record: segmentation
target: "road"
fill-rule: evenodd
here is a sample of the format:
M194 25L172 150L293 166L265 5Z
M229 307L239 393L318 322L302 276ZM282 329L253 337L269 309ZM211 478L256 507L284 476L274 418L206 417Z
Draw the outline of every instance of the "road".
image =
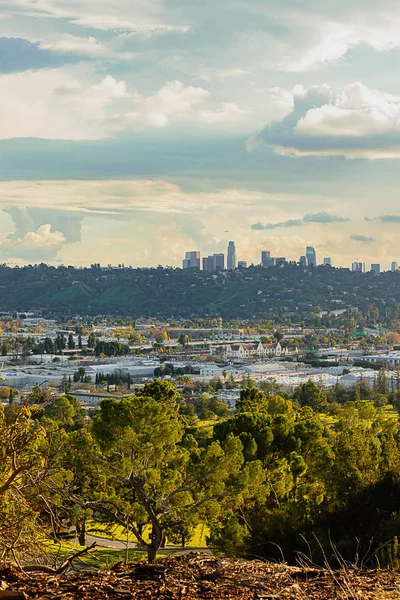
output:
M98 548L107 548L117 550L126 550L126 543L118 540L87 534L86 539L87 546L95 542ZM185 547L185 548L173 546L167 546L159 550L160 554L168 555L171 554L188 554L192 552L199 552L207 554L211 554L212 553L210 549L205 547ZM129 542L128 548L133 550L138 548L136 542Z

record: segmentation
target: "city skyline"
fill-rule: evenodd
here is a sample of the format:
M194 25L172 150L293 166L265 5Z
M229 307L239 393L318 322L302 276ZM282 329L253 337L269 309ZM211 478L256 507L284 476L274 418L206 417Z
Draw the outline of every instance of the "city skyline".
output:
M350 265L354 262L390 264L400 253L400 211L398 207L400 88L396 68L400 52L398 6L391 0L381 1L378 14L372 2L328 3L265 0L211 3L122 0L82 0L78 3L65 0L0 0L0 93L3 119L0 129L0 261L21 264L45 261L53 264L130 263L140 266L163 264L180 265L187 248L203 247L209 255L225 252L229 241L235 238L241 257L253 263L267 245L275 257L289 256L298 259L312 243L320 259L330 256L334 265Z
M392 261L388 269L382 268L381 263L371 263L369 270L365 262L354 261L349 265L333 265L331 257L324 257L322 261L318 261L316 252L314 246L307 246L305 250L305 254L301 255L298 260L282 257L272 257L270 250L261 250L260 261L250 263L246 260L237 260L237 268L248 268L248 266L262 266L269 267L278 266L287 262L296 262L301 266L308 267L323 266L348 268L355 272L363 272L372 271L376 274L386 271L398 271L398 261ZM206 271L225 270L232 270L236 267L229 263L229 252L233 249L235 260L236 263L236 249L234 240L229 242L226 255L227 259L225 264L225 253L216 253L212 255L201 257L201 250L189 251L186 252L182 264L183 269L193 268Z

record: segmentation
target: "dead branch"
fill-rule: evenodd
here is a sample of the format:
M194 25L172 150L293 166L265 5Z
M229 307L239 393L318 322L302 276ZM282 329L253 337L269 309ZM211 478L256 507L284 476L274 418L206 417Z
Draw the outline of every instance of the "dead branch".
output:
M96 546L96 542L93 542L91 545L77 552L64 561L58 569L54 569L50 567L42 565L32 565L24 566L23 569L26 573L32 573L39 572L48 574L57 575L61 574L69 568L74 560L87 553Z

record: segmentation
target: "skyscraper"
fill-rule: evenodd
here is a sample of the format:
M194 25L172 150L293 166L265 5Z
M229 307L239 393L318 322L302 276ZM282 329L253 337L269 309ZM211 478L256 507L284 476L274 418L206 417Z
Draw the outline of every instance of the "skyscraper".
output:
M217 270L224 270L225 258L223 253L219 254L215 254L207 257L203 257L202 266L203 264L203 271L207 271L209 272Z
M230 270L234 270L236 267L236 254L235 245L233 241L230 241L228 245L227 254L227 269Z
M225 257L223 253L218 253L220 254L214 254L213 257L213 270L224 270L225 266Z
M375 275L379 275L380 273L380 264L376 263L375 264L371 264L371 270Z
M303 256L300 256L299 262L300 266L305 267L307 266L307 259L305 255L301 255Z
M394 260L391 264L391 271L393 272L398 270L398 263L395 261Z
M203 271L212 271L213 269L213 257L211 256L207 256L209 257L203 257L202 263L202 267Z
M264 266L268 266L267 264L268 260L266 259L270 259L270 251L262 251L261 254L261 264Z
M360 272L364 273L365 271L365 263L359 262L353 262L352 265L352 271L355 272Z
M313 266L317 266L317 262L316 253L314 248L310 246L306 246L306 254L307 264L309 267Z
M193 268L200 269L200 252L198 251L189 251L191 252L186 252L185 257L182 264L182 268L184 269Z
M324 258L323 261L323 265L326 266L332 266L331 258Z
M247 268L247 261L238 261L238 266L239 270L241 268Z

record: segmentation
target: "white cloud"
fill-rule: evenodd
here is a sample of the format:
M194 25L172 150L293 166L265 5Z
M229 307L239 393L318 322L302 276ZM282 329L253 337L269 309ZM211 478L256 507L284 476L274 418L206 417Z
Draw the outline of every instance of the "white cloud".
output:
M0 127L0 138L5 139L19 137L37 137L51 139L67 139L72 140L103 138L107 133L104 123L108 116L108 110L113 102L121 101L128 97L125 82L108 75L96 83L83 83L65 71L59 69L43 70L9 74L0 76L0 111L3 116Z
M94 36L84 37L77 36L65 33L54 36L50 36L42 40L31 40L37 41L41 49L63 54L72 54L84 56L91 58L102 58L126 60L134 58L135 54L126 52L116 52L110 47L100 42Z
M308 110L305 116L301 118L293 130L307 135L362 136L398 130L400 122L400 98L375 90L371 90L361 83L356 83L347 86L334 100L332 104L328 104Z
M248 116L249 112L247 109L240 108L236 103L226 102L221 104L220 110L203 110L199 111L197 117L199 121L208 124L238 123Z
M75 25L103 30L121 30L154 33L177 31L184 32L190 28L185 24L170 24L165 17L161 0L115 0L111 2L107 0L13 0L12 4L7 0L0 0L0 6L4 6L11 12L36 17L48 17L58 19L64 19Z
M35 137L40 138L74 140L101 139L122 130L166 127L173 121L188 121L210 126L236 123L242 123L248 112L231 102L213 103L211 93L201 87L187 86L180 81L167 82L150 96L144 96L133 90L129 91L126 82L109 75L97 80L88 72L78 78L65 69L43 69L36 71L0 75L0 110L3 117L0 127L0 139Z
M372 10L363 6L362 9L347 12L344 21L339 12L335 16L333 9L326 14L310 14L306 9L301 13L286 16L286 24L293 28L293 35L283 50L283 59L277 63L278 68L288 72L305 72L340 60L352 49L365 44L378 52L388 51L400 47L400 35L398 11L392 8L385 11L384 5L378 17L375 5ZM299 37L298 31L303 31L304 35Z
M204 67L200 67L197 78L204 81L210 82L214 80L218 80L223 81L227 79L234 78L238 78L249 75L252 72L246 69L238 68Z
M206 102L211 96L210 92L200 87L186 86L180 81L168 82L155 93L147 98L140 95L136 94L133 100L134 104L134 111L124 113L124 114L113 116L109 122L112 127L119 130L128 127L139 128L143 128L147 126L156 127L164 127L169 124L171 117L181 117L191 113L192 109L198 105Z
M8 181L0 182L0 207L32 207L41 208L41 219L45 218L45 209L52 210L56 207L60 211L85 214L116 215L140 212L147 213L155 213L190 214L199 209L203 212L213 209L236 207L242 212L244 206L249 210L255 207L262 207L269 206L270 217L282 220L281 207L301 200L302 204L309 211L316 211L321 202L326 203L326 196L300 196L296 194L271 194L245 189L223 189L211 192L186 192L179 185L163 180L153 180L73 181L75 180L43 181ZM249 227L255 218L249 213ZM226 213L225 208L221 212Z
M6 241L0 247L4 256L15 258L21 258L34 261L54 258L57 254L66 240L65 236L59 231L51 231L51 224L45 224L40 226L37 230L28 232L21 238L10 235Z
M312 88L307 91L300 87L293 88L294 107L292 112L279 122L270 124L260 134L248 140L248 149L253 149L260 144L272 145L277 153L289 155L340 155L350 158L363 157L372 159L385 158L398 158L400 145L400 98L377 90L372 90L358 82L345 87L340 93L336 94L326 85Z

